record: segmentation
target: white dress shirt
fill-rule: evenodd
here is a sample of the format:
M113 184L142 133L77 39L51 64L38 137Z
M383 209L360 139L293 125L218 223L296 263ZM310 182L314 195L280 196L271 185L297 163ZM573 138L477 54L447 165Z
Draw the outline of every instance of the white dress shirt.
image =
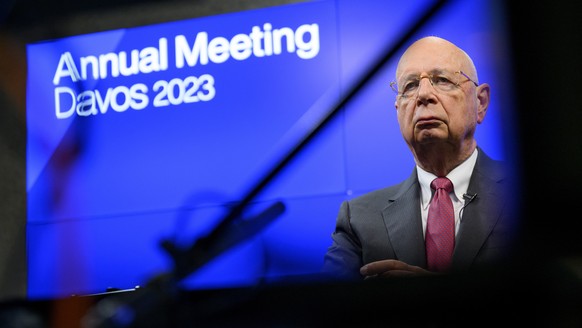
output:
M466 160L454 169L446 176L453 184L454 191L450 195L453 203L455 215L455 236L458 231L459 225L461 221L461 211L466 201L463 196L467 191L470 179L477 159L478 152L476 148L472 155ZM438 177L424 170L417 165L417 174L421 189L421 209L423 232L425 235L428 213L428 209L432 200L433 193L430 187L431 182Z

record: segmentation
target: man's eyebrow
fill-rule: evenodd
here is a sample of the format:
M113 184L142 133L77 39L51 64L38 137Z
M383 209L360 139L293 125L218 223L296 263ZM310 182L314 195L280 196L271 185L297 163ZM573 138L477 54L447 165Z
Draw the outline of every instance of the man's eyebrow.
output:
M412 72L414 73L409 73L405 75L403 75L401 79L404 81L407 81L414 80L418 79L421 73L417 72ZM450 73L450 71L442 68L435 68L429 71L428 70L428 74L433 75L443 74L446 73Z
M448 71L440 68L437 68L432 70L431 69L430 74L432 74L433 75L446 73L450 71Z
M401 77L401 80L406 81L414 80L418 79L420 74L418 73L410 73Z

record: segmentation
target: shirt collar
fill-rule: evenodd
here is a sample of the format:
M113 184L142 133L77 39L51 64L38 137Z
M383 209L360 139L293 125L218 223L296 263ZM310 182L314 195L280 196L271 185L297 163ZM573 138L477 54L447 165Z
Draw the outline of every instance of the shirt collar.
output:
M463 196L467 191L471 175L477 159L478 152L477 147L469 158L451 171L446 177L453 183L454 189L454 193L456 197L455 201L459 201L463 199ZM432 191L429 184L438 176L424 170L417 165L417 174L421 189L421 199L422 207L425 208L429 205L432 195Z

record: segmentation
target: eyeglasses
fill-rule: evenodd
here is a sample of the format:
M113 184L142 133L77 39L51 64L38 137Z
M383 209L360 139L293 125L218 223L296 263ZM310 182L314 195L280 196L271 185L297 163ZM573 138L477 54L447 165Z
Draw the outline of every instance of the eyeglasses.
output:
M396 82L391 82L390 85L391 89L403 98L413 97L418 91L420 82L423 78L427 78L432 86L438 91L445 93L450 92L458 88L461 83L471 81L476 87L478 84L462 71L455 71L453 76L447 76L447 74L422 75L417 78L406 80L400 88ZM460 81L460 76L464 76L467 80Z

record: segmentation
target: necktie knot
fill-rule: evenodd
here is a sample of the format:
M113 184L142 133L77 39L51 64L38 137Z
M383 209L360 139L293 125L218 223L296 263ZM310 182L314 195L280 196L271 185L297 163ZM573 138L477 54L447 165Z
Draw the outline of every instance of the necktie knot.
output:
M432 181L431 184L431 188L434 190L443 189L448 193L452 192L453 190L453 185L451 181L448 178L444 177L438 177Z

